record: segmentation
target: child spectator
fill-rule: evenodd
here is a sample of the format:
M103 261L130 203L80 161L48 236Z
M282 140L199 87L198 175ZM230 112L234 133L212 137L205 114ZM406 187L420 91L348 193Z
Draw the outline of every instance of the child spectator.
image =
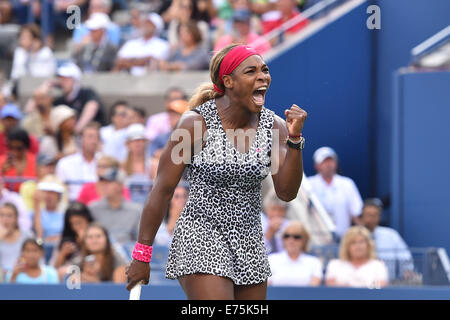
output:
M31 238L25 240L22 246L21 253L19 260L12 271L7 274L6 280L11 283L30 284L56 284L59 282L56 270L52 267L40 264L41 259L44 257L44 250L41 242Z
M88 227L85 233L82 250L81 273L81 281L87 283L109 282L122 283L126 283L126 277L125 270L127 262L124 259L114 248L109 238L108 233L105 228L98 224L94 223Z
M284 250L280 252L271 254L268 258L272 272L272 276L268 281L268 285L283 286L316 286L320 285L323 275L322 264L318 258L306 253L309 249L308 244L310 236L304 226L298 221L293 221L283 230L283 244Z
M6 271L12 271L20 256L20 253L23 242L32 235L30 231L22 231L19 227L18 211L15 205L9 202L7 202L0 205L0 268Z
M339 253L339 259L333 259L328 263L325 277L327 286L360 287L376 288L383 287L388 285L388 272L385 264L381 261L376 259L375 246L369 232L365 227L359 226L354 226L347 231L341 242Z

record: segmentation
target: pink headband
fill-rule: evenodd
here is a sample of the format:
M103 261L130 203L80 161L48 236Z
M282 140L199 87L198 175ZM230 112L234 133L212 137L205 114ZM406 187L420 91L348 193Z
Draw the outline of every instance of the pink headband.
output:
M222 61L220 66L219 75L220 82L223 84L223 79L221 78L225 75L228 75L246 59L250 56L255 55L260 55L254 49L248 46L244 45L239 45L230 50L226 55ZM214 90L220 94L224 94L224 91L214 84Z

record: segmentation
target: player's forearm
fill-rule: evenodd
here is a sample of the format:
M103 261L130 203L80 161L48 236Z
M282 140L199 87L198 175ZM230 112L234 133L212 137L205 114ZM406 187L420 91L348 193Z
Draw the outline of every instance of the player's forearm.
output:
M147 245L152 245L157 232L166 213L168 209L169 201L173 192L168 189L159 188L156 184L154 188L151 192L145 204L142 214L141 218L138 238L138 242Z
M277 195L284 201L290 201L296 198L302 180L303 174L303 170L302 151L295 149L289 147L286 153L286 156L283 165L279 169L278 174L277 184L275 187Z

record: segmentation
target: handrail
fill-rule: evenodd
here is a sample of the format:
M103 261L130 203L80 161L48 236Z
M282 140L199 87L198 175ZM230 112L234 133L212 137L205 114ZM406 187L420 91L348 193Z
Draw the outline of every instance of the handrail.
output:
M450 39L450 25L440 31L427 39L415 47L411 50L411 54L414 61L415 60L430 50L441 44L445 41L449 39Z
M267 41L269 41L279 36L292 27L301 22L305 20L322 11L338 1L340 0L324 0L310 7L304 11L300 14L285 22L283 24L266 34L261 36L251 43L249 45L253 47L256 47Z

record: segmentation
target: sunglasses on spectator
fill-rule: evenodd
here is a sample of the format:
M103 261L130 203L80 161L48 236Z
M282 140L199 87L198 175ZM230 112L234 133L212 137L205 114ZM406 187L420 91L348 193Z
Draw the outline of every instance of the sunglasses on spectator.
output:
M19 146L15 146L10 145L7 147L11 150L22 151L26 148L25 147L24 145Z
M126 117L127 116L127 112L118 112L114 114L116 115L114 116Z
M299 240L303 238L301 235L295 234L287 234L287 233L283 235L283 239L287 239L291 237L295 239L295 240Z

